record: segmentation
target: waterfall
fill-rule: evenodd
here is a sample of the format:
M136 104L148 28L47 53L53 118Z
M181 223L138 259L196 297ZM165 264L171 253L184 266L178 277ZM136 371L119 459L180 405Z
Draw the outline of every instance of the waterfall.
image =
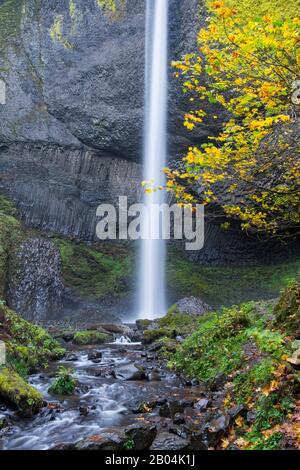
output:
M168 0L147 0L146 23L145 72L145 131L144 154L144 181L154 180L155 186L165 185L165 180L162 170L166 162L166 142L167 130L166 126L167 102L168 26ZM165 303L165 242L161 239L156 239L154 232L158 224L155 206L164 202L164 191L158 191L154 193L145 195L144 202L148 215L146 227L147 238L142 240L141 255L139 317L151 319L164 315L166 310Z

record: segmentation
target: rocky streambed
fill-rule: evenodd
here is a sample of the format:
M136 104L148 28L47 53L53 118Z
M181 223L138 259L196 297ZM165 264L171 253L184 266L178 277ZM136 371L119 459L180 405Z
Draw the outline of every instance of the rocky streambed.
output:
M139 343L129 343L126 338L117 337L116 342L99 346L79 346L69 343L67 355L62 360L52 364L48 370L30 376L30 383L42 393L45 401L45 407L34 418L25 418L6 404L1 404L0 413L2 421L6 424L0 433L0 449L5 450L17 449L22 450L28 449L39 450L55 449L59 450L78 449L113 450L130 449L140 450L147 449L159 450L206 449L216 446L226 432L230 424L243 410L239 408L230 410L226 416L219 411L219 405L224 398L224 392L217 387L223 387L222 378L212 386L212 390L206 390L196 381L186 381L183 377L170 373L151 347L145 347ZM49 389L60 366L71 368L78 384L72 396L54 396Z

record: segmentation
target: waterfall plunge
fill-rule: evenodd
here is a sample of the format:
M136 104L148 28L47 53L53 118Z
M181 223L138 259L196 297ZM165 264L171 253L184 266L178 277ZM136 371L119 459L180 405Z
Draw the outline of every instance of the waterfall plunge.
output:
M167 68L168 60L167 56L168 30L168 0L147 0L146 25L146 49L145 120L144 176L145 181L153 180L155 185L164 185L165 179L162 171L166 161L166 141L167 131L166 127L167 103ZM165 300L165 242L161 239L157 240L150 235L142 241L141 254L140 291L139 317L151 319L164 315L166 311ZM149 214L147 222L146 233L152 233L153 228L157 221L155 214L155 205L164 203L164 194L161 190L155 193L145 195L144 202Z

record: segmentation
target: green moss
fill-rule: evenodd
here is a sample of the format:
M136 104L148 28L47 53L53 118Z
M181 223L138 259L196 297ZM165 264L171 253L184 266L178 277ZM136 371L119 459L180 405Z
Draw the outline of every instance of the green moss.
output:
M41 394L35 389L29 385L15 372L7 368L0 368L0 394L1 398L7 399L12 403L16 405L21 412L26 416L31 416L39 411L43 404L43 399Z
M96 331L81 331L79 332L78 332L74 335L73 342L78 345L99 345L108 342L111 338L110 336L104 333Z
M6 285L10 266L10 262L16 249L20 244L22 240L21 224L12 215L14 208L10 201L3 197L1 197L0 202L0 298L5 298L6 292Z
M183 371L190 377L196 377L201 380L207 381L222 373L228 374L242 366L245 360L244 345L249 339L249 329L256 318L255 311L255 306L252 302L239 307L223 308L219 313L210 313L203 316L198 319L198 325L194 326L195 331L178 347L178 351L170 360L170 366Z
M10 44L12 44L12 38L17 36L19 34L22 14L23 6L23 0L5 0L0 6L0 50L2 50Z
M277 325L282 327L290 333L296 335L300 333L300 280L295 280L282 294L280 299L278 303L275 308L274 313L276 317L276 321Z
M145 344L150 344L159 339L163 337L171 338L174 337L174 332L168 328L156 328L158 329L146 330L144 332L144 336L143 340Z
M251 300L257 300L274 298L278 296L281 290L285 288L293 278L300 274L300 258L292 258L284 263L264 266L238 266L218 267L202 266L188 260L183 253L177 251L175 247L170 246L168 251L167 270L167 280L169 289L176 293L177 298L192 296L200 297L210 305L218 309L223 305L229 306L235 304L239 304Z
M177 335L185 335L193 330L193 328L198 322L197 316L186 314L180 314L174 310L170 309L166 316L158 320L158 323L161 328L168 328L174 331L176 331Z
M77 244L65 239L54 239L60 250L63 265L62 274L66 285L73 289L76 294L85 298L91 299L100 299L108 296L112 296L120 298L128 294L131 287L131 279L133 275L133 255L128 247L118 244L103 243L92 246L88 246L82 243Z
M6 345L8 364L15 370L24 377L38 369L47 367L49 361L63 357L65 350L61 347L59 343L50 336L47 331L40 327L32 324L21 318L13 311L8 308L2 303L0 306L0 339L4 341Z
M56 395L73 395L74 392L76 387L77 382L75 378L73 377L72 372L72 371L64 367L60 367L57 378L54 381L49 390L49 392L50 392Z
M143 319L139 320L137 320L136 323L138 327L139 328L143 330L148 328L151 323L151 320Z
M104 11L104 13L108 15L111 19L116 20L120 19L123 15L125 11L126 5L126 0L97 0L97 3L100 8Z
M6 215L12 216L16 216L17 214L17 210L13 202L5 196L1 194L0 195L0 213Z

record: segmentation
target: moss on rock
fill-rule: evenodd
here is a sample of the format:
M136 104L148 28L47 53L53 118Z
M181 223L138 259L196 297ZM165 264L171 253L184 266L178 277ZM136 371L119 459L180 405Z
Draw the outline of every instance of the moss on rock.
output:
M42 395L38 391L28 384L15 372L10 369L6 368L2 368L0 371L0 397L8 400L15 405L16 405L23 415L30 417L36 413L42 408L43 404L43 400Z
M0 305L0 340L4 341L6 346L8 363L12 368L25 377L30 373L41 367L47 367L49 360L54 360L63 357L65 351L58 342L52 338L46 330L36 325L31 324L19 316L2 302Z
M163 337L172 338L174 338L174 331L168 328L156 328L154 329L149 329L144 331L144 335L143 342L146 344L150 344L159 339Z
M274 310L277 325L281 326L286 329L290 333L296 335L300 333L300 280L295 280L282 294L280 299Z
M56 238L54 241L59 248L62 260L62 274L65 284L73 290L76 295L92 300L97 299L101 299L107 296L113 296L117 298L121 298L126 295L131 288L130 281L133 274L133 255L128 246L106 243L99 243L92 246L88 246L83 243L76 243L66 239Z
M74 344L79 345L100 345L110 341L111 340L111 336L107 334L97 331L80 331L75 334L73 340Z

